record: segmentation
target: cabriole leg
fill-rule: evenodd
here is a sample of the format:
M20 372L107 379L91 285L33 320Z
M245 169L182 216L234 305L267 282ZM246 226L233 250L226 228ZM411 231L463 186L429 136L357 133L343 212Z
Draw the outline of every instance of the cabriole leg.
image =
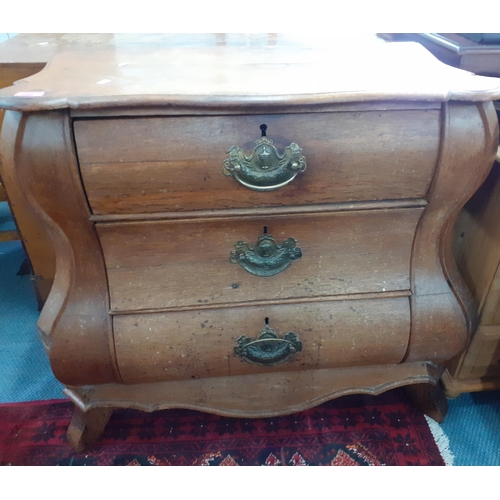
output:
M83 451L87 446L98 439L102 433L113 411L113 408L94 408L86 412L82 411L79 407L75 406L73 416L67 432L67 438L72 447L79 452Z
M441 382L439 382L435 385L429 384L420 384L410 385L405 387L406 392L413 406L417 409L421 411L426 415L439 423L443 422L448 410L448 405Z

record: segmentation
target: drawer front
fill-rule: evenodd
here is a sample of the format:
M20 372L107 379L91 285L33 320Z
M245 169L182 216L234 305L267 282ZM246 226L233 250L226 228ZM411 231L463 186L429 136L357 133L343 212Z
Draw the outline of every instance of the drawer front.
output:
M125 383L135 383L237 375L311 369L399 363L404 357L409 340L410 322L409 301L407 297L388 299L358 300L302 304L192 311L114 316L114 333L118 366ZM235 355L234 348L242 343L237 341L243 335L255 342L265 327L265 318L280 340L289 332L296 334L300 347L273 357L273 353L251 354L243 352ZM265 365L257 363L265 361L278 364Z
M295 205L368 200L387 200L425 197L437 162L439 143L439 110L405 110L397 111L320 113L308 114L201 117L128 118L74 121L74 130L82 177L93 213L98 215L121 214ZM231 146L238 146L249 156L260 136L262 123L267 125L267 135L281 155L291 143L297 143L306 159L307 169L286 186L269 192L258 192L241 185L232 177L223 175L224 161Z
M163 309L286 299L324 297L346 294L409 290L410 256L415 230L423 208L324 213L311 215L216 219L96 224L101 241L108 275L112 312ZM230 258L237 242L242 241L254 246L266 229L278 244L294 237L302 257L290 261L288 266L276 274L268 276L256 275Z

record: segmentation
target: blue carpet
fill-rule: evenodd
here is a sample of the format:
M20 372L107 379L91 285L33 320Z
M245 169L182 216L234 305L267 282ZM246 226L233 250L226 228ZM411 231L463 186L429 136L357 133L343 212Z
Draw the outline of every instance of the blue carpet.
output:
M36 324L39 315L34 291L30 276L17 274L26 257L20 241L0 242L0 363L2 375L0 379L0 402L15 402L59 398L64 398L62 391L63 386L52 375L49 362L37 333ZM8 213L7 204L4 202L0 204L0 229L16 229Z
M0 365L2 369L0 380L0 403L63 398L62 391L63 387L53 376L35 325L39 315L33 287L29 276L17 274L25 258L25 253L19 241L0 243ZM441 428L449 439L449 447L455 458L454 465L500 465L500 390L482 393L464 394L457 398L449 401L450 409L447 417ZM0 203L0 229L14 229L5 203Z
M16 230L15 224L11 216L7 202L0 202L0 231Z
M500 466L500 391L487 391L478 393L462 394L457 398L449 400L449 412L441 427L444 432L449 438L451 450L455 457L454 465L459 466L473 465Z

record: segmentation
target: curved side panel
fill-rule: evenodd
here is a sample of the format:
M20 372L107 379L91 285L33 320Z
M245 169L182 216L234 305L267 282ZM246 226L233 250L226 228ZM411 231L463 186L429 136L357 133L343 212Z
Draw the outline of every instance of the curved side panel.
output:
M412 322L409 348L405 361L427 360L437 363L453 358L466 348L471 334L477 323L477 314L470 294L458 271L452 253L452 234L457 215L463 206L485 179L493 164L498 143L498 123L493 103L473 104L453 102L445 105L443 109L443 125L441 154L436 175L427 197L429 203L418 226L412 257L412 296L411 300Z
M53 287L38 321L38 327L49 354L53 371L57 379L68 385L97 384L120 381L116 364L111 318L108 313L109 303L106 274L99 242L94 226L89 220L90 214L80 180L72 140L68 111L53 111L48 113L24 114L7 111L2 131L2 150L4 165L4 174L24 192L26 202L53 241L56 253L56 273Z

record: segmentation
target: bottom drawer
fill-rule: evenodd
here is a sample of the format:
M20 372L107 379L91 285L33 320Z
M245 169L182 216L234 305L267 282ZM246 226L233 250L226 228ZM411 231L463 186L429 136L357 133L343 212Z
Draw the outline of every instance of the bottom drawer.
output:
M408 297L381 299L332 301L263 306L255 306L160 313L117 315L113 320L117 360L120 372L125 383L137 383L237 375L322 368L399 363L403 359L409 342L410 312Z

